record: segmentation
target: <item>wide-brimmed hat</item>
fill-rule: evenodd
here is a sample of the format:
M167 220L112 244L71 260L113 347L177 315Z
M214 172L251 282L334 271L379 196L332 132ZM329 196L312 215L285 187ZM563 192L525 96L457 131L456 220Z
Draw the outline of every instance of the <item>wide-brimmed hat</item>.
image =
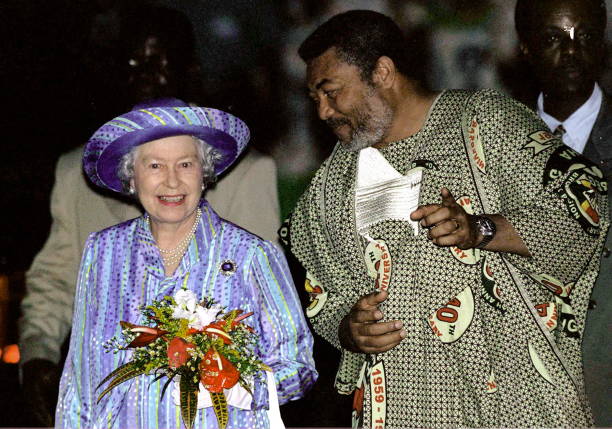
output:
M118 168L121 158L136 146L155 140L167 137L181 135L190 135L200 139L215 149L221 156L215 164L215 172L218 176L235 161L247 145L250 134L248 127L242 120L224 111L203 107L192 107L177 99L162 99L136 105L134 109L107 122L95 132L86 145L83 157L83 169L94 184L121 193L126 193L118 174Z

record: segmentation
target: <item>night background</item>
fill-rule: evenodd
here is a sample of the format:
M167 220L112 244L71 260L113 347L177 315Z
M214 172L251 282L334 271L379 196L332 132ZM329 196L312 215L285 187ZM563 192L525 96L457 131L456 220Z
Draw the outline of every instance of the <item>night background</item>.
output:
M54 181L54 167L59 155L83 144L102 123L130 108L125 101L126 83L120 79L122 65L115 55L121 43L121 17L149 4L168 5L185 13L195 29L200 69L189 91L192 103L228 110L245 120L253 132L251 146L276 158L279 171L279 193L283 217L288 213L317 166L332 149L335 139L317 120L304 90L304 66L297 56L297 46L318 24L337 12L358 8L376 9L393 17L404 29L419 60L416 65L430 88L497 88L531 104L537 95L526 67L517 56L513 17L514 1L407 0L337 1L294 0L194 0L158 1L81 0L29 1L6 0L0 3L0 79L3 110L0 116L0 203L2 207L2 231L0 235L0 300L0 347L16 343L20 301L24 293L24 274L47 238L50 226L49 197ZM283 411L294 416L286 421L287 426L350 425L350 398L340 398L331 387L338 357L319 340L316 352L321 380L309 396ZM20 411L22 400L17 378L17 364L7 363L5 355L0 363L0 426L22 426L28 423ZM347 410L334 420L323 420L322 415L340 415L339 406ZM603 82L609 92L612 73L608 70ZM296 285L301 288L300 272L296 269Z

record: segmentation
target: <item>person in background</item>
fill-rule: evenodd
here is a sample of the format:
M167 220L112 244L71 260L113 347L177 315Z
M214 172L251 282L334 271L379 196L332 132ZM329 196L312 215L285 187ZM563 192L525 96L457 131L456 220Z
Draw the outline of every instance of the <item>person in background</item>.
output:
M27 413L31 426L52 426L62 361L62 345L70 331L78 267L84 243L90 233L138 216L142 213L131 201L93 188L84 177L81 163L83 148L80 147L62 156L57 163L55 183L51 197L52 228L46 243L34 260L26 275L26 295L22 303L22 316L19 322L19 346L21 351L22 385L28 408ZM176 104L175 96L190 100L185 81L194 77L194 43L189 22L185 16L171 9L151 7L139 9L138 14L124 20L119 56L123 71L119 89L108 96L117 97L117 108L157 99L157 105ZM276 166L272 158L248 150L225 176L207 190L206 197L219 215L265 239L275 240L279 222L279 206L276 185Z
M590 425L591 417L584 393L579 336L583 330L588 299L599 268L599 256L609 222L604 178L598 167L566 147L546 129L546 125L527 107L495 91L445 90L438 94L425 90L414 74L412 53L405 49L405 37L391 19L377 12L356 10L334 16L314 31L300 46L299 53L307 66L307 86L319 116L333 130L339 141L330 157L322 165L281 232L293 253L308 271L305 286L312 300L306 312L315 330L343 353L335 385L344 394L354 393L353 427L582 427Z
M612 177L612 98L604 92L598 83L605 61L605 31L607 20L606 5L603 0L518 0L515 12L515 23L520 42L520 49L539 85L540 93L537 99L537 112L554 134L558 135L566 145L593 161L603 172L609 184ZM601 267L597 282L592 292L582 344L585 384L596 426L612 427L612 342L609 337L612 331L612 233L608 236L601 260Z

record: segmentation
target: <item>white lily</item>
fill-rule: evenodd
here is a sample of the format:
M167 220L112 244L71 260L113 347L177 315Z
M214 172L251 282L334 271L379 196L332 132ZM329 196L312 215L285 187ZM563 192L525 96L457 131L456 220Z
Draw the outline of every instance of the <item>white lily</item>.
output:
M174 298L176 304L173 308L173 312L172 317L177 319L182 318L186 319L191 320L193 316L197 306L197 297L191 290L181 289L175 293Z
M214 306L210 308L206 308L202 306L198 305L195 311L196 317L194 321L190 320L189 327L200 330L211 323L215 321L217 315L222 308L218 306Z

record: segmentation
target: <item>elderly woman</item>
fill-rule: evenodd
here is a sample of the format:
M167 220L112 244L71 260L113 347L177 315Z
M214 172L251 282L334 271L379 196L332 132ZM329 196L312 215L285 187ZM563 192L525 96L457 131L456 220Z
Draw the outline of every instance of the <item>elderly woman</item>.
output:
M180 289L188 289L199 299L213 298L222 307L254 313L247 321L259 338L256 356L273 370L273 377L255 377L249 406L234 406L228 398L228 428L270 428L268 408L274 408L276 390L280 404L301 397L317 378L312 357L312 337L306 325L284 256L275 246L220 218L202 197L204 188L236 160L246 145L250 134L246 125L236 117L216 109L196 107L150 107L131 111L106 123L90 139L84 153L84 170L94 184L113 191L134 196L144 208L145 215L93 234L87 241L78 279L70 350L62 376L55 424L60 427L181 427L181 411L173 394L160 395L166 379L157 380L153 375L142 375L121 384L97 403L98 387L106 375L129 360L129 352L105 353L104 343L121 332L120 321L142 323L140 307L173 295ZM197 410L194 427L218 427L214 410L210 406Z

